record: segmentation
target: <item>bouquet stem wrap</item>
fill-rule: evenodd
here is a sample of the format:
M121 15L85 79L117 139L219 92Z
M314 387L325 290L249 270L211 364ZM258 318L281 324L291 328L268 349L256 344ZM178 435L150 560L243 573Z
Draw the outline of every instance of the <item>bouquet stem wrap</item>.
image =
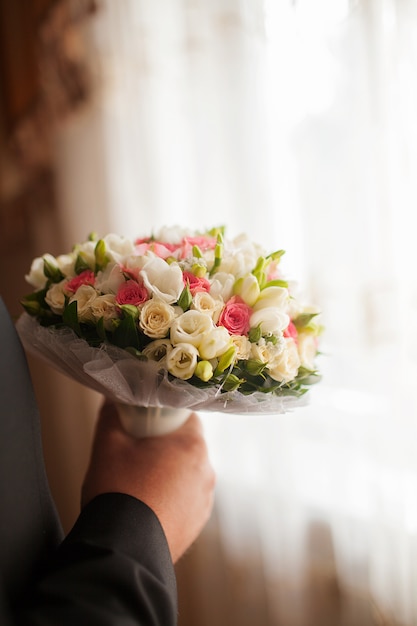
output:
M128 405L117 403L116 405L122 425L129 434L134 437L139 438L164 435L172 432L184 424L190 414L189 409L179 409L159 407L141 407Z

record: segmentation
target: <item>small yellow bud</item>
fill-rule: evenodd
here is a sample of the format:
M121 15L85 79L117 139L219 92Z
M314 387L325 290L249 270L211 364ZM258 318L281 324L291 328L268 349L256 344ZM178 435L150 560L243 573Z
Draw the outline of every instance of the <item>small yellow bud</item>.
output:
M210 362L205 360L203 360L198 362L197 366L194 373L198 378L204 382L206 382L212 378L213 374L213 368Z

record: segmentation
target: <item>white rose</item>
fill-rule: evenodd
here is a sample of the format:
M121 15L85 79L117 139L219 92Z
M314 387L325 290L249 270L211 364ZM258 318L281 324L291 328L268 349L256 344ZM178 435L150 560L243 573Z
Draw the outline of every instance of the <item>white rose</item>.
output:
M193 296L193 300L190 308L206 314L210 316L215 324L217 322L224 304L223 300L220 298L216 299L212 297L209 293L205 292L198 292Z
M210 290L210 294L216 299L222 298L224 302L225 301L229 300L233 293L233 287L235 280L235 276L230 273L220 272L216 272L210 280L211 285Z
M95 281L95 288L100 292L106 294L116 294L120 285L125 282L125 278L123 274L122 270L119 265L115 264L109 263L106 267L104 271L98 271Z
M191 378L197 366L197 359L199 355L197 348L189 343L180 343L171 350L167 357L167 370L176 377L185 380Z
M250 320L250 327L253 328L260 326L262 336L263 335L273 335L278 334L287 328L290 320L288 315L278 310L274 307L266 307L252 313Z
M246 336L238 335L232 335L231 338L232 342L235 346L236 350L236 358L239 360L245 360L249 359L251 351L252 344Z
M150 293L151 293L168 304L172 304L178 300L184 287L183 276L181 268L175 263L170 265L160 258L155 257L149 259L140 273L143 279L144 284Z
M299 333L298 338L298 352L300 357L301 365L308 369L313 370L316 368L314 362L317 352L317 342L316 338L313 334L307 333Z
M205 335L209 334L213 330L214 326L212 320L209 315L193 310L189 310L176 318L172 324L170 335L171 341L174 345L182 343L191 344L198 348Z
M52 284L48 290L45 296L45 300L53 312L58 315L62 315L65 307L66 299L64 290L67 280L65 280Z
M198 347L200 355L203 359L208 360L221 356L231 345L231 338L225 327L214 327L209 333L203 336L203 338Z
M279 309L280 311L287 312L288 308L289 300L289 296L288 289L281 287L275 286L271 286L262 290L256 302L253 307L254 311L259 310L263 308L272 307Z
M173 347L169 340L165 339L158 339L151 342L144 348L142 352L148 359L159 363L161 366L166 368L167 357L170 353L172 351Z
M130 239L111 233L103 237L105 244L106 250L106 254L112 259L117 262L122 262L126 258L134 254L134 244Z
M155 339L166 337L175 317L175 309L165 302L157 299L151 299L144 303L140 311L140 315L139 324L144 333L148 336Z
M284 338L284 349L273 359L269 361L267 368L270 375L274 380L281 382L288 382L294 379L297 375L300 364L300 359L296 344L292 338Z
M107 330L111 330L112 326L112 320L117 319L118 317L118 310L115 303L115 296L111 294L107 294L105 295L101 295L94 299L91 305L91 312L95 322L98 322L102 317L103 319L104 326Z
M94 301L98 295L96 291L92 286L83 284L79 287L75 293L70 299L70 303L77 301L77 312L79 321L84 322L94 322L94 317L92 313L92 305Z

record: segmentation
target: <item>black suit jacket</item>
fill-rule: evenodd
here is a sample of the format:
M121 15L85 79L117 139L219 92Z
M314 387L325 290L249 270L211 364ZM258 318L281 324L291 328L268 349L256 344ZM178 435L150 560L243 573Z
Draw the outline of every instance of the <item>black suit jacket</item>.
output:
M137 625L170 626L176 624L177 604L175 575L165 536L156 516L143 502L123 494L107 494L97 497L82 511L72 531L64 538L47 482L42 452L39 417L24 352L4 304L0 298L0 624L42 625L119 626Z

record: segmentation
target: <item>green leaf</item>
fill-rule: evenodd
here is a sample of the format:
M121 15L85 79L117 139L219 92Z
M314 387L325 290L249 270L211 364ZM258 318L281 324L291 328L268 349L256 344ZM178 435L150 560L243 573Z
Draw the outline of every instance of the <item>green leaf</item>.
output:
M242 368L246 371L252 376L257 376L261 374L265 369L267 364L257 359L250 359L241 362Z
M65 325L69 326L77 335L81 337L82 333L80 325L78 320L77 307L77 302L75 299L72 303L68 304L64 310L62 318Z
M112 342L119 347L123 348L132 347L140 351L140 346L138 333L136 325L135 320L132 315L126 315L122 320L114 332L112 338Z
M292 321L298 330L302 328L303 328L307 327L311 320L319 314L317 313L306 313L300 315Z
M224 391L233 391L239 388L240 385L244 382L246 382L242 379L233 374L229 374L225 379L223 383L222 388Z
M98 322L96 326L96 331L98 336L102 341L106 341L107 337L105 328L104 323L104 319L102 316L98 321Z
M257 343L260 339L262 335L260 325L256 326L258 327L252 328L250 329L248 337L250 342L253 343Z
M192 302L192 295L189 286L188 282L184 288L179 298L177 303L184 311L188 310Z

